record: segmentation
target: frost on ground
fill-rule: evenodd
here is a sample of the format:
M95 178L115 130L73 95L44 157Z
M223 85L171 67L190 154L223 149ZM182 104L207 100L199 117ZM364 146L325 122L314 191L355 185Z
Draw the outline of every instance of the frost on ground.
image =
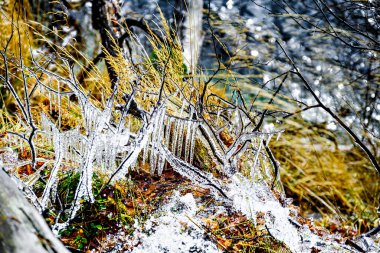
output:
M294 252L301 252L301 239L295 227L289 222L289 209L282 207L279 201L274 196L266 183L252 183L238 173L232 177L232 181L229 187L229 195L233 200L233 206L255 222L257 214L260 212L265 214L265 224L271 235L278 240L283 242Z
M228 216L238 213L253 221L256 227L267 231L268 235L278 241L283 242L291 252L353 252L353 247L338 242L338 236L328 234L318 235L311 231L308 225L299 223L297 212L290 207L283 206L270 189L265 183L254 183L237 173L227 184L227 194L231 201L222 201L215 205L209 205L206 211L199 198L194 197L192 193L181 195L180 191L175 191L169 201L146 221L141 223L136 221L135 226L136 230L132 236L126 238L125 243L129 244L130 250L125 252L223 252L223 246L217 244L219 240L214 240L213 235L207 227L205 220L212 213L222 214ZM361 248L367 248L369 252L378 252L378 248L366 240L361 243ZM259 219L264 220L263 224Z
M144 224L143 228L138 227L133 236L132 244L137 244L131 252L137 253L150 252L185 252L195 252L199 253L204 252L210 253L221 252L215 244L208 238L203 229L198 224L200 224L199 216L197 216L198 206L192 194L188 192L185 196L180 196L179 192L175 192L170 202L163 207L161 211L163 215L156 218L152 217Z
M301 225L297 220L297 212L286 206L287 200L283 201L286 204L282 205L268 185L264 181L260 182L252 182L237 172L232 178L231 182L228 187L229 188L228 195L233 201L233 207L240 211L250 219L255 222L259 214L264 214L265 226L271 236L282 242L293 252L311 252L312 249L316 249L319 252L349 252L353 249L345 245L341 245L335 241L333 236L327 236L323 238L311 232L307 225Z

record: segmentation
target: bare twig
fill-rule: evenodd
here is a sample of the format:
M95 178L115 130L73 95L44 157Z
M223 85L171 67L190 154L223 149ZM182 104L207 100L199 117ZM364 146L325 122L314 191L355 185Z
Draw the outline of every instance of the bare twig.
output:
M294 70L290 72L296 75L297 75L315 100L319 106L321 108L328 113L331 117L335 119L342 128L354 139L356 144L366 153L369 159L377 171L379 174L380 172L380 166L376 159L376 158L359 137L354 133L352 129L348 126L328 107L322 102L313 90L311 86L307 80L291 58L286 51L279 41L277 41L277 43L294 69Z

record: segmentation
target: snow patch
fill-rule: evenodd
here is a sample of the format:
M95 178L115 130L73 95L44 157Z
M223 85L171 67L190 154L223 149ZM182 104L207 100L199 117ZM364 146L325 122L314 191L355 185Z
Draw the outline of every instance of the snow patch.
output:
M237 173L231 178L231 182L228 186L229 190L227 194L233 201L233 206L240 211L255 223L256 223L257 213L264 213L265 217L265 225L272 236L278 240L283 242L294 252L301 252L301 238L296 228L289 222L289 209L282 207L278 200L274 196L268 185L263 182L253 183L239 173Z
M214 243L209 240L203 230L195 224L201 224L195 216L198 209L196 202L191 192L183 196L180 196L179 192L175 192L170 202L163 207L162 210L163 215L157 218L153 217L151 218L145 223L144 228L138 227L134 234L133 242L136 244L134 248L131 252L136 253L155 252L159 253L164 252L173 252L180 253L197 252L214 253L221 252Z

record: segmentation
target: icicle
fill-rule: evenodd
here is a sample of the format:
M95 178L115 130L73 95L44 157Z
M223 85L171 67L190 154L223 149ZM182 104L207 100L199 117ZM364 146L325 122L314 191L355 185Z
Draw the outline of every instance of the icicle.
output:
M165 140L164 144L168 147L169 147L170 140L171 128L172 122L172 118L170 117L169 116L167 120L166 131L165 136Z
M282 134L282 132L279 132L277 135L276 141L280 141L279 140Z
M49 99L49 111L51 115L52 112L52 95L50 91L48 91Z
M149 135L148 138L148 140L143 149L143 156L142 161L143 165L145 164L148 157L149 149L149 144L151 141L151 135Z
M60 88L60 82L58 82L58 92L57 96L58 108L58 129L62 128L61 127L61 120L62 116L61 109L61 103Z
M220 122L219 121L221 110L218 110L217 112L217 116L216 123Z
M157 165L156 156L156 149L155 151L156 145L156 132L153 132L152 135L151 147L150 164L150 174L153 175L156 169L156 163ZM156 129L155 129L156 131L158 130Z
M187 129L185 143L185 154L184 159L185 161L189 161L190 145L191 141L192 133L191 131L193 127L192 127L194 123L190 120L189 120L187 125Z
M160 114L160 110L165 110L165 108L159 108L155 110L154 110L151 116L150 121L144 123L144 124L140 129L140 131L132 145L131 150L128 155L119 166L114 174L112 175L111 180L113 182L118 179L124 176L127 172L131 165L136 162L137 158L141 151L146 145L150 136L154 129L154 125L153 123Z
M189 157L190 155L189 163L191 164L193 163L194 153L196 137L196 134L198 126L198 122L194 122L194 124L192 126L193 129L192 130L191 142L190 147L190 153Z
M179 157L180 158L182 154L183 139L184 131L185 121L183 120L182 119L180 123L179 134L178 143L176 153L177 157Z
M116 138L119 136L115 136L117 137L113 140L113 145L108 147L108 153L106 157L108 166L107 164L109 170L112 171L115 169L116 165L116 163L115 162L117 153L120 146L121 140L121 138ZM128 142L130 133L128 131L125 135L126 142L125 140L122 145L126 145Z
M172 143L172 147L171 151L174 152L176 151L176 147L178 136L179 120L175 119L174 121L173 128L173 135L172 133L173 138Z
M242 130L244 126L243 127L243 122L241 120L241 113L239 109L237 108L239 107L236 107L235 112L235 121L237 122L237 126L235 126L234 131L237 135L239 130L240 132L241 128Z
M151 134L153 135L152 140L152 147L151 164L151 168L150 169L152 175L155 172L158 160L158 152L157 150L158 148L161 144L161 139L163 124L165 113L165 112L166 111L162 110L156 119L155 123L154 121L155 127L155 131Z
M164 168L165 162L165 155L161 153L159 157L157 169L157 173L160 177L161 176Z
M159 124L159 133L158 137L157 150L163 143L163 142L165 131L164 118L165 120L165 112L164 112L161 117ZM165 159L163 154L159 152L158 157L159 155L158 160L157 169L158 175L161 175L165 164Z
M58 97L56 93L54 92L52 92L52 100L54 105L57 105L58 99Z
M151 147L150 165L150 174L153 175L156 169L157 161L157 154L156 150L158 142L157 137L158 139L158 131L159 127L158 125L161 117L161 113L160 112L153 123L154 127L153 125L154 130L152 134L151 144L152 148Z
M165 116L165 111L163 111L162 114L161 114L158 122L157 131L156 149L163 143L165 126L164 124ZM157 149L156 152L158 152Z
M173 133L174 139L172 147L172 152L175 154L177 151L177 146L178 140L180 136L180 131L182 120L178 119L176 121L175 119L174 131ZM183 102L181 107L179 116L181 119L184 109L185 103ZM180 97L182 97L182 94L180 94Z
M157 156L153 150L152 151L150 159L150 174L153 175L156 170L157 162Z
M267 141L266 142L268 146L270 142L273 135L274 134L269 134L267 138Z

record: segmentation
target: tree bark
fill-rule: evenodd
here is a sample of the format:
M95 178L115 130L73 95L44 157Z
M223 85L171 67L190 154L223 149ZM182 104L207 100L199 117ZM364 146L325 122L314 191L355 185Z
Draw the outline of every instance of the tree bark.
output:
M105 0L92 0L92 24L94 29L99 31L104 49L112 56L115 57L117 56L117 52L115 48L117 45L118 40L115 34L110 25L110 20L108 19L107 4ZM116 72L108 61L106 59L106 65L112 88L115 86L118 79L117 73Z
M0 252L5 253L64 253L69 252L60 241L56 238L43 218L39 213L27 200L10 177L0 168L0 236Z

